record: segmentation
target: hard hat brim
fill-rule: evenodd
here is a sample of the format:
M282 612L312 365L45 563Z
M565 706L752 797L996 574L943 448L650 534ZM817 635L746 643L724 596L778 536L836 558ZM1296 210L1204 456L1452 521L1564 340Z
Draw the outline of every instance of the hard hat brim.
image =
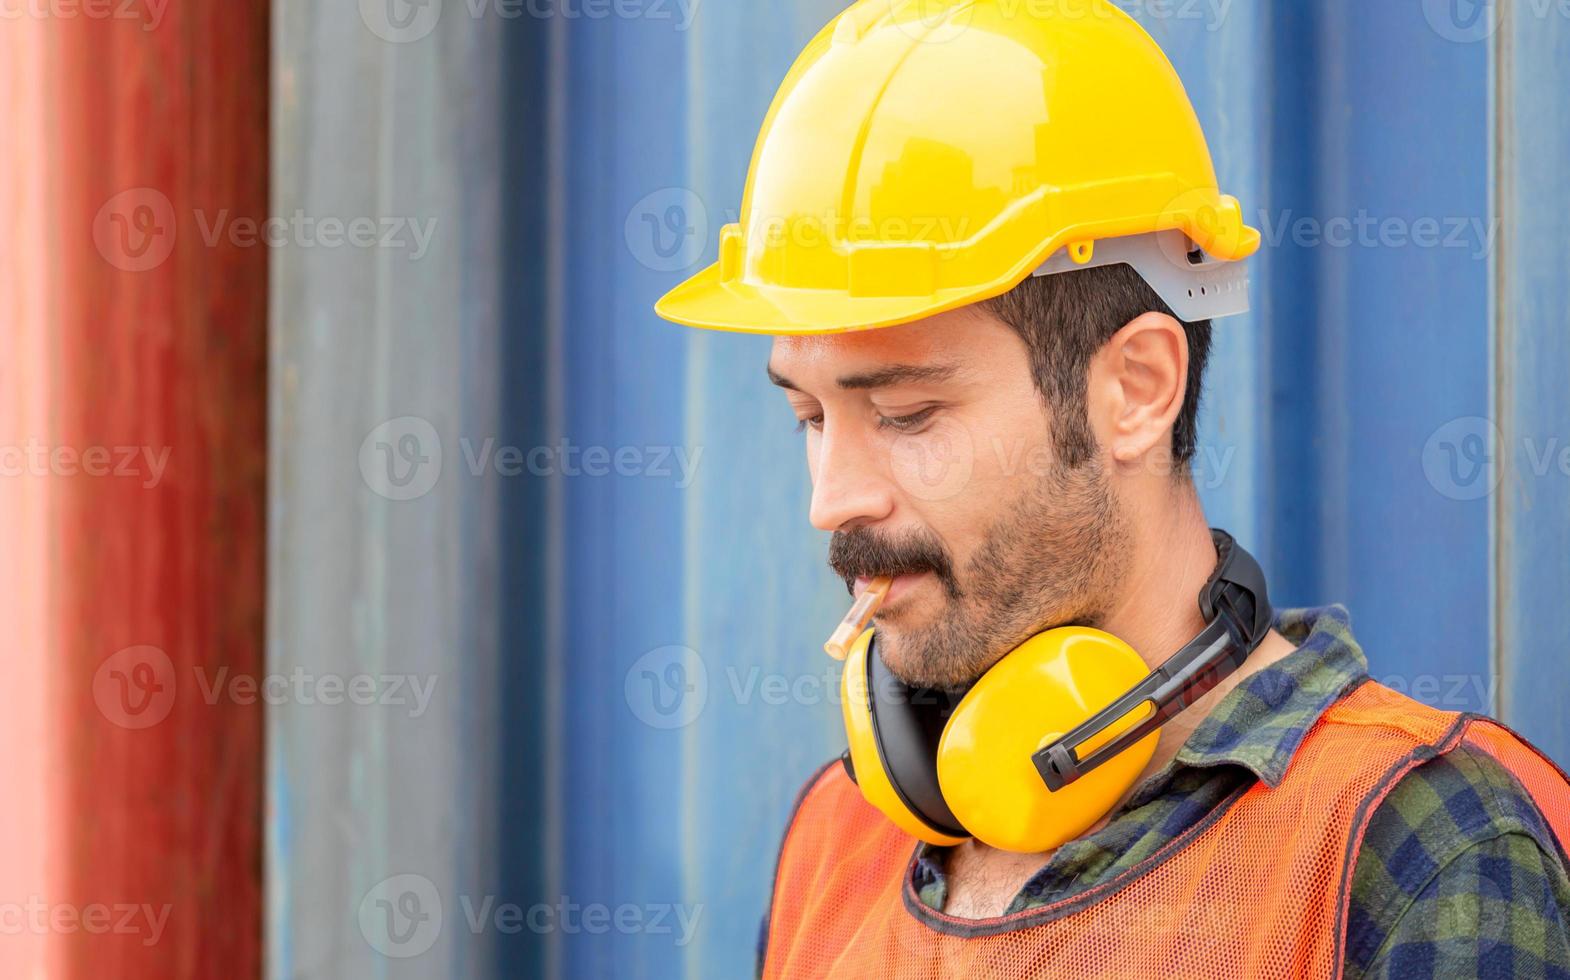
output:
M695 328L766 335L820 335L888 327L911 322L982 301L1007 292L1032 274L1044 274L1040 264L1048 257L1061 254L1058 240L1048 243L1043 256L1033 256L997 281L979 286L951 287L928 294L901 296L856 296L839 289L814 289L752 284L740 279L723 280L720 263L714 263L667 292L655 305L656 314L667 320ZM1151 275L1173 271L1157 254L1145 263L1129 261L1175 311L1189 319L1208 319L1247 311L1247 275L1239 265L1232 276L1240 282L1233 297L1214 296L1195 301L1193 289L1186 298L1180 294L1187 281L1171 275ZM1240 225L1237 234L1227 238L1208 238L1201 243L1207 253L1229 264L1239 263L1258 249L1261 235L1255 229ZM1160 287L1176 282L1178 292ZM1193 241L1179 236L1180 243ZM1186 247L1172 254L1182 255Z
M714 330L769 335L804 335L827 334L896 326L974 303L1006 291L1012 285L1006 280L993 289L956 288L918 296L851 296L842 291L752 285L741 281L724 282L717 262L676 286L656 303L655 312L664 319L687 326Z

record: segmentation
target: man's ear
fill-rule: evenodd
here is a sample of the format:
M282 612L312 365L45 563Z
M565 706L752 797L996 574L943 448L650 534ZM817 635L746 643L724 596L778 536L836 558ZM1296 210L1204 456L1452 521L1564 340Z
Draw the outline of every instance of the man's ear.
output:
M1087 379L1087 407L1098 442L1108 451L1114 464L1126 464L1139 460L1154 449L1170 455L1171 435L1185 398L1189 356L1187 337L1182 324L1170 315L1148 311L1121 328L1093 357Z

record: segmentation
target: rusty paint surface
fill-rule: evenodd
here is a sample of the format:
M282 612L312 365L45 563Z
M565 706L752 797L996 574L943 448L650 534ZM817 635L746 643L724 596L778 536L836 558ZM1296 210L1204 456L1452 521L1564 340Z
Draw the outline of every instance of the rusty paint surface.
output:
M24 14L0 45L28 52L7 70L6 111L36 99L29 145L10 144L5 152L37 199L9 240L27 260L12 276L6 336L30 377L5 401L6 444L34 451L7 481L7 544L19 544L27 589L2 599L27 623L20 655L37 665L26 680L48 706L26 732L46 743L51 767L8 793L38 794L33 822L43 842L9 840L7 851L38 846L49 857L24 875L52 916L18 967L53 977L182 978L259 976L261 942L262 707L206 691L221 671L256 676L262 667L267 249L211 234L218 223L267 213L269 5L245 0L217 5L115 5L114 16Z

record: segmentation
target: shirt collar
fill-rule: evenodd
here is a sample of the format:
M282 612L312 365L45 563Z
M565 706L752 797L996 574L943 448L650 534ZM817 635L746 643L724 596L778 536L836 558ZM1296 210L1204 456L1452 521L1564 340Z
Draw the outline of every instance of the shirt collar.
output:
M1317 608L1278 610L1273 626L1298 648L1270 666L1251 675L1226 694L1189 737L1161 776L1169 776L1180 767L1211 767L1229 764L1245 767L1270 787L1278 785L1308 730L1335 701L1368 677L1366 658L1351 633L1349 612L1340 604Z

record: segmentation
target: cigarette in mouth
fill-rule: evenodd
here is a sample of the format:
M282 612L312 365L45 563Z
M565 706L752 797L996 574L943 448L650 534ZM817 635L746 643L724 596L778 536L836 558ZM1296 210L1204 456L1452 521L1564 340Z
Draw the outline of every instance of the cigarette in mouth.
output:
M837 660L844 661L854 640L859 636L884 600L892 583L892 576L880 576L873 579L853 604L824 646L825 652Z

